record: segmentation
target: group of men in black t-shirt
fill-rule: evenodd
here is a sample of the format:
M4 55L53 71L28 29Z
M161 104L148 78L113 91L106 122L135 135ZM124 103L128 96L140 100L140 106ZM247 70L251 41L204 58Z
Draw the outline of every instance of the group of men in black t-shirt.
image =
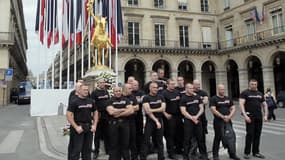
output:
M163 141L163 135L166 140L168 158L172 159L176 159L175 154L182 154L184 160L188 160L196 155L197 147L200 153L199 158L204 160L208 159L206 144L207 124L205 113L205 107L209 102L208 97L206 92L200 89L200 82L196 80L185 85L183 77L177 77L177 87L174 80L170 79L167 80L161 76L159 77L157 72L151 72L151 81L144 86L144 91L140 90L138 81L131 76L123 87L114 87L112 98L105 88L105 83L103 79L98 80L96 89L89 96L83 91L86 91L86 85L79 83L77 89L69 100L69 105L67 113L67 118L71 125L70 143L68 149L68 159L79 159L81 153L82 159L90 160L91 158L92 132L95 132L94 145L95 143L94 160L98 157L100 145L100 138L104 140L105 151L109 156L109 160L118 160L122 158L125 160L136 160L139 158L145 160L152 149L157 149L157 160L164 160ZM256 90L250 89L241 93L241 110L245 118L247 131L246 139L245 158L250 158L249 153L253 142L253 156L260 158L265 158L259 151L259 145L262 122L259 118L261 111L250 106L256 106L263 102L260 93ZM214 115L214 126L215 136L213 146L213 156L214 160L219 160L219 149L220 141L224 143L223 139L224 135L222 128L228 123L232 125L231 119L236 111L232 101L228 97L224 95L224 85L221 84L217 86L217 95L211 98L210 103L211 110ZM228 147L229 155L231 159L240 160L236 155L235 147ZM154 148L150 147L152 141Z

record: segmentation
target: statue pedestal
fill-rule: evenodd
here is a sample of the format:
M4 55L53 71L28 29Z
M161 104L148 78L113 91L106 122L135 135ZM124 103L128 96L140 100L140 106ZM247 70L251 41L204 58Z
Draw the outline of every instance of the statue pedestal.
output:
M89 85L89 89L91 93L94 89L95 89L97 81L98 81L98 79L102 78L107 82L104 76L103 75L103 74L107 74L113 76L111 77L116 77L116 75L113 71L112 69L108 68L97 69L96 67L96 69L92 68L93 69L88 70L84 76L83 78L85 82L86 81Z

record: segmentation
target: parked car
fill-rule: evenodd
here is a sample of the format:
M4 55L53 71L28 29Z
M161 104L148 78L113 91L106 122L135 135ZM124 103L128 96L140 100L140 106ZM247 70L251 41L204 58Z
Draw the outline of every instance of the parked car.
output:
M281 91L280 91L277 96L277 99L276 97L278 107L285 108L285 90Z
M32 82L28 81L23 81L25 82L20 82L18 85L18 101L17 99L18 104L29 103L30 103L31 99L31 91L33 88Z

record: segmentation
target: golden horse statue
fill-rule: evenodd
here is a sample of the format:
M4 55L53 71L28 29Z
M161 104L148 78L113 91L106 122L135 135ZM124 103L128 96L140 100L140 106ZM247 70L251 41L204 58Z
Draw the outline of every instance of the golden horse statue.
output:
M87 5L87 9L89 13L93 18L95 22L95 28L94 33L91 40L91 50L94 67L97 68L100 66L102 66L102 62L103 58L108 59L109 49L112 45L108 36L106 33L106 18L102 17L101 15L97 16L94 15L92 5L93 7L94 0L91 0ZM94 52L95 46L97 49L97 61L96 63L96 59L95 50ZM105 57L102 57L102 52L104 48L105 50Z

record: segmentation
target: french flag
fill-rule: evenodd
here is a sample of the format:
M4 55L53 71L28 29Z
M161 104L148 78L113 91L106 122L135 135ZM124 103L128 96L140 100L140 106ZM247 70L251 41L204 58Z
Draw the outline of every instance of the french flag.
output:
M68 22L68 18L69 6L68 8L69 4L69 1L67 0L63 0L62 9L62 48L65 48L65 44L67 43L68 39L68 30L69 30L68 26L69 26Z
M82 0L77 0L76 11L77 15L76 16L76 44L80 45L82 40Z
M118 43L120 43L121 38L123 34L123 25L122 16L121 5L121 1L119 0L112 0L111 9L111 13L112 13L110 17L111 19L111 42L114 48L115 48ZM116 44L116 40L117 38L117 42ZM117 23L117 27L116 25Z
M265 6L263 6L262 10L261 19L261 24L265 19Z
M36 18L35 29L36 33L40 32L40 40L41 44L44 44L44 28L45 12L46 4L45 0L38 0L37 3L37 11Z
M260 22L260 19L259 18L257 9L256 8L254 9L250 12L250 15L254 22Z
M57 25L58 26L57 22L56 18L57 20L57 0L52 0L48 1L48 22L47 20L48 32L47 43L47 47L50 48L52 42L54 39L54 44L58 43L58 39L59 33L58 34L58 29Z
M75 30L74 25L74 17L75 19L74 14L74 0L70 0L69 3L70 1L69 13L70 13L68 17L70 28L69 32L70 36L69 38L70 48L71 48L73 47L74 37Z

